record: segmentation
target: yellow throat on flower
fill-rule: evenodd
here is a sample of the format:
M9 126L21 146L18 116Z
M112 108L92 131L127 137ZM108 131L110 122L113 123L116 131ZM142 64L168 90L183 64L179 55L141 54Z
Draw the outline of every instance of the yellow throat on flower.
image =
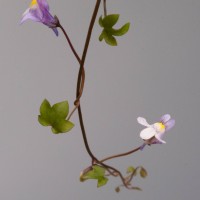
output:
M32 0L32 2L31 2L29 7L33 7L33 6L37 5L37 0Z
M158 122L154 124L155 129L156 127L157 132L162 133L165 131L165 125L163 123L159 122Z

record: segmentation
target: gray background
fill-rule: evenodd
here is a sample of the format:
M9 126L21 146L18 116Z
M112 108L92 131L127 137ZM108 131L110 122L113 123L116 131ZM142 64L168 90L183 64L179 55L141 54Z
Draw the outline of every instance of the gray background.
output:
M127 151L141 144L139 133L143 127L137 123L136 118L143 115L151 124L166 113L170 113L176 121L176 126L165 135L166 145L155 145L133 155L109 162L124 172L129 165L142 165L148 170L149 176L146 180L136 179L135 185L142 187L143 192L123 190L118 194L113 191L116 185L120 183L119 179L111 179L107 186L97 189L95 181L79 182L79 172L89 165L90 159L85 150L83 143L76 113L71 120L77 125L69 134L53 135L49 128L42 127L37 121L40 105L45 97L53 104L68 98L71 108L74 100L78 65L61 32L57 39L50 29L38 23L28 22L22 26L18 26L21 16L31 1L14 1L0 0L0 64L1 68L0 79L0 123L1 127L0 142L0 200L24 200L105 199L146 199L151 200L160 199L164 200L175 199L198 199L200 194L199 187L200 173L199 148L200 78L200 38L200 0L125 0L108 0L108 12L122 14L118 26L130 21L131 27L127 35L118 39L119 47L111 47L99 42L98 37L101 30L96 22L86 62L86 83L82 101L83 113L89 142L94 153L100 158L116 153ZM77 50L81 55L89 22L95 1L87 0L49 0L52 14L56 14L70 36ZM102 5L98 17L103 13Z

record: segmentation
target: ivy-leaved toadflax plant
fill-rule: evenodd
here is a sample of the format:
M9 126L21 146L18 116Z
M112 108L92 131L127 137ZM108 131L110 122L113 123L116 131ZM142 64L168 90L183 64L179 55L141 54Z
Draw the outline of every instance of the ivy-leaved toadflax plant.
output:
M70 112L68 101L66 100L51 105L47 99L43 101L40 107L40 114L38 118L39 123L44 126L51 127L52 132L55 134L63 134L69 132L73 129L74 125L70 120L74 113L78 110L79 123L84 144L87 152L91 159L90 165L82 171L80 175L80 181L83 182L87 180L97 180L97 188L106 185L109 180L109 177L117 177L121 179L121 184L115 188L116 192L119 192L121 187L134 190L141 190L140 187L133 185L132 180L138 175L142 178L147 177L147 172L145 168L140 165L136 167L129 166L126 171L126 175L123 175L123 173L115 167L112 166L106 163L112 159L127 156L143 149L146 145L166 143L163 139L164 133L173 127L175 123L175 120L171 118L169 114L163 115L159 121L151 125L147 123L146 119L140 117L137 119L139 123L145 126L146 128L140 132L140 137L145 141L140 146L123 153L108 156L102 159L97 158L91 149L88 141L84 122L82 113L81 104L82 95L84 90L85 76L85 62L93 30L101 3L103 4L103 11L104 17L102 17L102 12L99 20L99 24L102 29L99 39L100 41L105 40L106 44L113 46L117 46L117 40L114 36L124 36L129 31L130 23L127 23L118 29L114 28L115 24L117 24L120 15L111 13L107 14L106 0L97 0L91 17L81 58L78 54L70 38L64 28L60 23L57 17L53 17L50 12L49 6L46 0L32 0L28 9L24 13L21 20L21 24L29 19L33 21L41 23L52 29L58 37L58 28L60 28L65 37L67 42L79 65L79 70L77 78L76 96L74 100L74 106Z

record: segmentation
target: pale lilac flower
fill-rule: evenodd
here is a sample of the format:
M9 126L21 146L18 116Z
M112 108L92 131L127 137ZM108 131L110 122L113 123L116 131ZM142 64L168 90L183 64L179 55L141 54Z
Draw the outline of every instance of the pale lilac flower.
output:
M57 28L56 28L58 24L58 20L57 18L52 16L49 11L49 6L46 0L32 0L29 7L23 14L22 19L20 23L22 24L23 23L27 20L29 19L34 21L36 22L40 22L53 29L53 30L57 37L58 36L58 32Z
M170 130L175 124L175 120L173 119L170 118L172 117L168 114L164 114L159 121L151 125L149 124L148 123L145 118L139 117L137 119L138 123L148 128L143 129L140 133L140 137L145 141L145 144L140 148L144 148L144 147L147 143L148 145L155 144L160 144L167 143L162 139L166 131Z

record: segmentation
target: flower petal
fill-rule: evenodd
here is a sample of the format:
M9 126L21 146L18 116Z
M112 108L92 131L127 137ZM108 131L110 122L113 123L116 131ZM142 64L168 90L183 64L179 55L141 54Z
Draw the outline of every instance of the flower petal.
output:
M43 23L51 28L56 26L57 21L56 20L49 12L50 11L45 10L47 9L42 9L43 16L42 19L42 23Z
M141 152L142 151L146 145L146 143L143 143L140 147Z
M56 35L57 36L58 36L58 32L57 28L52 28L52 29Z
M147 140L155 136L156 132L154 128L153 127L149 127L144 129L140 132L140 136L143 140Z
M46 0L37 0L38 6L39 4L40 9L45 8L48 12L49 10L49 6Z
M160 134L159 132L159 134L155 134L155 138L159 141L156 143L167 143L163 140L162 140L164 133Z
M165 127L166 129L165 130L167 131L171 129L175 124L175 120L173 119L170 120L165 123Z
M170 120L171 116L168 114L166 114L162 116L160 120L160 122L162 122L164 124L168 121Z
M24 23L25 21L29 19L35 21L36 22L40 22L40 20L37 15L35 15L33 11L32 13L30 8L28 9L24 12L24 13L20 22L20 24Z
M138 117L137 119L138 123L144 126L149 127L152 125L149 125L145 118L141 117Z

